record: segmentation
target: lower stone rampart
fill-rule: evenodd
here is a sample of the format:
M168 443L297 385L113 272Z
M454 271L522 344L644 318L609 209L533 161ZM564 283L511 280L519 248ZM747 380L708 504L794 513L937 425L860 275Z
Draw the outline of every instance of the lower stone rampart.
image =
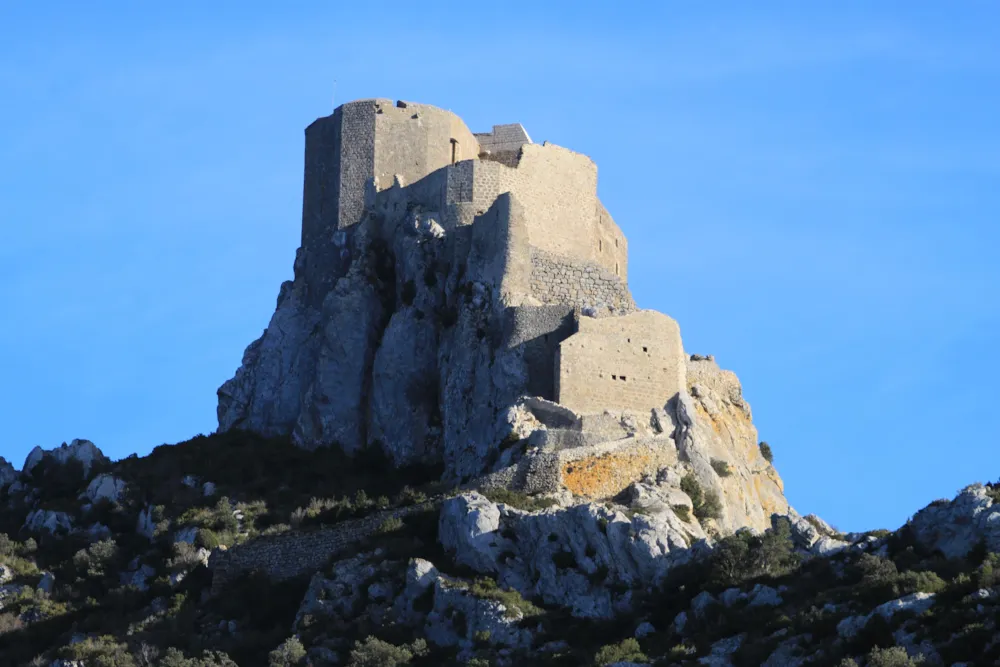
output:
M556 254L531 247L531 277L530 284L532 296L546 304L563 304L581 308L593 309L596 314L627 314L635 311L636 307L626 284L617 276L598 264Z
M214 552L208 566L213 570L212 595L218 594L229 583L243 575L256 571L276 582L315 572L325 566L332 556L376 533L386 520L392 518L402 518L415 511L427 509L428 504L424 504L380 512L358 519L345 521L335 525L312 530L294 531L271 536L260 537L227 550Z

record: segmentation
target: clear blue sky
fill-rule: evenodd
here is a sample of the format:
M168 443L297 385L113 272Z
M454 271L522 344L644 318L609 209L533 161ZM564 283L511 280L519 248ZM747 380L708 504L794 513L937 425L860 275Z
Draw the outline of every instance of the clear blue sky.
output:
M215 429L215 391L238 367L243 350L265 327L298 245L304 127L330 111L335 79L337 101L374 96L409 99L453 109L475 130L520 120L536 141L548 140L591 155L599 165L601 197L631 241L630 284L640 306L664 311L679 320L688 352L710 353L740 376L763 439L770 441L790 500L801 512L816 512L844 530L897 526L923 505L974 481L999 478L996 403L1000 212L1000 5L988 2L811 2L713 3L713 12L675 2L578 2L6 3L0 11L0 374L0 453L19 466L30 449L85 436L115 459Z

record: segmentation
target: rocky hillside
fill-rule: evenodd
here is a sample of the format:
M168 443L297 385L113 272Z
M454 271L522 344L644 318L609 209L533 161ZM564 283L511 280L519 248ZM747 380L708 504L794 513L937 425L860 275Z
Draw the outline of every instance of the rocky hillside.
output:
M612 501L582 502L566 492L534 496L497 488L446 488L432 481L441 469L393 468L382 457L347 457L335 449L304 450L285 440L233 432L157 448L148 456L111 462L87 440L32 453L19 471L4 460L0 468L0 654L6 665L606 665L912 665L996 664L1000 657L1000 554L1000 489L977 484L923 509L899 530L842 535L816 517L773 513L765 530L743 529L728 537L715 537L705 514L707 493L689 472L678 484L685 496L653 478L634 484Z

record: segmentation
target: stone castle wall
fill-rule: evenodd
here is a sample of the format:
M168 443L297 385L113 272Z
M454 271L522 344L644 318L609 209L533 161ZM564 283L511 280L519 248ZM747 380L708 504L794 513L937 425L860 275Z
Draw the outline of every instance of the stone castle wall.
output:
M601 264L558 255L532 247L531 252L531 294L545 304L565 304L581 308L592 307L602 314L607 314L609 307L617 314L626 314L635 311L635 305L625 283Z
M355 520L345 521L335 525L306 531L293 531L272 536L261 537L221 552L213 553L209 565L213 572L212 595L218 594L226 585L243 575L256 571L262 573L275 582L314 572L325 566L332 556L376 533L386 520L392 518L402 518L418 509L426 509L427 505L419 505L381 512Z
M606 409L645 411L662 407L676 394L686 390L685 359L678 325L672 318L654 311L639 311L626 316L610 318L580 318L578 332L561 343L556 359L556 401L580 414L600 412Z

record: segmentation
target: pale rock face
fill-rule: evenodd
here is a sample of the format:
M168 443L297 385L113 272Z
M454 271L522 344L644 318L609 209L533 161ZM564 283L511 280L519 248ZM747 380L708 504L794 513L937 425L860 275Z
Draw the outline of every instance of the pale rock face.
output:
M620 583L628 587L657 585L671 568L703 553L704 542L692 543L690 529L671 513L660 516L635 515L630 519L621 513L596 504L585 504L530 513L503 505L499 507L473 491L443 502L439 532L441 543L457 560L481 572L498 574L501 585L516 589L528 597L538 596L548 603L568 607L577 617L606 618L629 607L629 594L613 593L611 584Z
M364 439L366 418L365 403L367 378L371 368L382 310L378 295L359 269L339 281L324 301L322 311L326 325L320 328L317 338L318 346L314 365L311 369L312 381L305 389L303 401L306 407L299 414L292 436L295 443L308 448L336 443L349 453L358 452L366 443Z
M757 583L749 594L750 600L749 606L778 606L782 604L783 600L776 589Z
M84 478L89 477L91 469L95 463L107 462L107 458L103 454L90 440L75 439L68 445L64 443L59 447L49 450L45 450L37 446L30 452L23 466L23 472L27 473L45 458L51 458L60 463L65 463L72 459L78 460L83 465L84 473Z
M8 566L0 563L0 585L7 583L13 579L13 573L12 569Z
M720 369L713 360L687 361L688 393L677 396L675 410L675 440L682 461L687 460L702 487L717 493L722 505L722 517L714 522L723 534L729 534L742 527L764 530L769 527L771 514L788 514L789 506L783 494L783 484L775 469L764 458L759 449L757 431L753 425L750 407L742 396L742 388L734 373ZM731 474L721 477L712 466L713 459L727 463Z
M863 629L870 619L877 614L888 620L895 614L902 611L912 612L915 616L921 614L933 605L935 596L933 593L918 592L882 604L866 615L857 615L848 617L839 622L837 626L838 635L844 639L850 639Z
M423 625L423 634L432 642L440 646L458 646L463 654L471 650L477 633L488 632L490 645L514 648L529 646L532 638L529 631L519 627L523 616L518 609L509 609L500 602L474 596L468 581L443 576L428 560L412 559L407 569L405 589L395 602L394 611L398 617L411 625ZM425 613L414 610L415 601L430 596L430 610ZM459 612L466 622L460 626L453 621Z
M964 488L951 502L933 503L915 514L909 525L918 541L930 550L939 550L948 558L962 558L981 541L985 540L989 551L1000 551L1000 505L993 502L984 486L979 483Z
M481 572L496 572L498 553L498 531L500 523L500 508L479 493L471 493L458 496L443 502L439 524L439 539L442 545L455 551L457 562Z
M104 473L95 477L88 485L87 489L79 497L88 499L91 503L95 503L101 500L106 500L117 504L123 499L126 485L124 481L119 479L108 473Z
M14 483L18 476L18 471L4 457L0 456L0 491L1 491Z
M435 452L426 450L428 443L438 447L441 430L432 424L438 406L437 356L438 336L432 320L426 317L417 318L415 307L405 307L393 315L384 333L373 363L370 437L381 442L397 465L435 459Z
M149 506L140 511L137 521L136 532L144 536L148 539L152 540L155 533L156 523L153 519L153 508Z
M27 516L23 527L27 530L35 532L40 532L44 531L54 534L61 532L69 532L72 528L72 521L69 515L63 512L38 509L32 512Z
M210 497L216 494L216 484L212 482L205 482L202 487L203 495L206 497Z

